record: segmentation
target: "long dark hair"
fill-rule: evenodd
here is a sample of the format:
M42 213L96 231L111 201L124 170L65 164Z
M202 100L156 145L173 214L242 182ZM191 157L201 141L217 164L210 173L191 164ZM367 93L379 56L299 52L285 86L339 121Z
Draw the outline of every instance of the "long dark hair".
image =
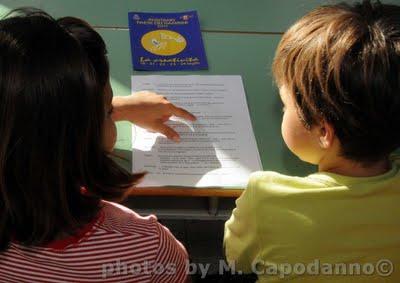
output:
M100 199L114 200L123 198L127 191L142 175L133 175L117 165L103 148L103 127L105 114L103 94L105 83L108 79L108 67L104 43L96 32L93 42L84 44L71 33L66 26L68 21L64 19L58 22L42 11L30 9L19 9L0 21L0 218L0 249L6 249L12 240L28 245L42 244L52 240L60 233L72 233L81 225L93 218L100 208ZM82 195L81 187L87 188L88 194Z

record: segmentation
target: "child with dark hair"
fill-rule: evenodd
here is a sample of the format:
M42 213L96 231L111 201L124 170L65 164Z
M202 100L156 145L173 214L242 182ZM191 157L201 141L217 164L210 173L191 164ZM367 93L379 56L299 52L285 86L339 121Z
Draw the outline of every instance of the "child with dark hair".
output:
M259 282L394 282L400 282L400 160L389 155L400 145L400 7L365 1L363 3L322 6L312 11L297 22L284 34L277 49L273 65L273 72L284 105L282 127L283 138L289 149L303 161L317 165L319 172L305 177L288 176L273 172L257 172L252 175L246 190L237 201L231 217L225 224L224 244L227 258L236 271L251 272L258 274Z
M193 120L194 116L158 95L144 92L134 96L113 98L109 80L109 70L105 45L98 33L82 20L70 17L57 20L38 10L19 10L0 22L0 179L0 282L185 282L187 278L186 271L187 251L164 226L158 223L155 216L142 217L129 209L110 201L123 199L134 185L140 181L144 174L132 174L117 165L110 157L115 141L115 129L114 120L129 120L149 129L163 133L171 139L178 139L177 133L163 124L172 114Z

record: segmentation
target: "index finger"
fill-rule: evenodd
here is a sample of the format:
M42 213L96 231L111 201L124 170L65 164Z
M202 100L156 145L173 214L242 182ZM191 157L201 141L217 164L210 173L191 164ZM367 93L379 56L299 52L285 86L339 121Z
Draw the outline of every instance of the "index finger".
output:
M173 105L172 109L172 113L171 114L178 117L188 120L192 121L196 121L197 119L193 114L182 108L178 107L174 105Z

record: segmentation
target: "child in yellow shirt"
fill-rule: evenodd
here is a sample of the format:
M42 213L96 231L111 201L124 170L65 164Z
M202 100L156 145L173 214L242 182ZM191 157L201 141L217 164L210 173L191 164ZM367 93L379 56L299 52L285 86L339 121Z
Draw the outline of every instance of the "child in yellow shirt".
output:
M284 34L276 52L273 67L273 71L284 107L282 126L282 136L289 149L303 161L318 165L318 172L306 177L287 176L273 172L256 172L251 177L247 188L237 201L231 217L225 224L224 244L226 256L234 272L257 273L260 282L400 282L400 160L388 157L400 144L400 7L365 1L354 5L344 4L325 6L315 9L299 20Z

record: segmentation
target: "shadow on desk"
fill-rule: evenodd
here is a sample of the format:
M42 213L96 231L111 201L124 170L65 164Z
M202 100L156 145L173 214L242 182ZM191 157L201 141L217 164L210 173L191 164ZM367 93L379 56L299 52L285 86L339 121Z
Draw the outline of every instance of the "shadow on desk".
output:
M236 283L251 283L256 282L257 278L257 275L253 274L237 275L233 275L229 272L227 272L222 275L209 275L202 279L200 275L196 275L192 276L192 279L193 283L221 283L225 282Z
M257 278L254 274L244 275L232 275L231 272L225 269L226 263L224 260L223 245L224 225L225 221L217 220L218 221L208 220L160 220L161 223L170 229L170 230L175 236L186 248L188 252L191 264L198 267L201 265L207 266L208 264L206 276L201 279L201 268L191 269L193 272L191 277L193 283L218 283L225 282L250 283L255 282ZM220 265L224 262L224 269L221 269L222 265ZM222 270L224 273L220 274Z
M113 151L113 153L111 155L114 161L119 165L125 169L130 172L132 172L132 151L128 150L115 148Z

